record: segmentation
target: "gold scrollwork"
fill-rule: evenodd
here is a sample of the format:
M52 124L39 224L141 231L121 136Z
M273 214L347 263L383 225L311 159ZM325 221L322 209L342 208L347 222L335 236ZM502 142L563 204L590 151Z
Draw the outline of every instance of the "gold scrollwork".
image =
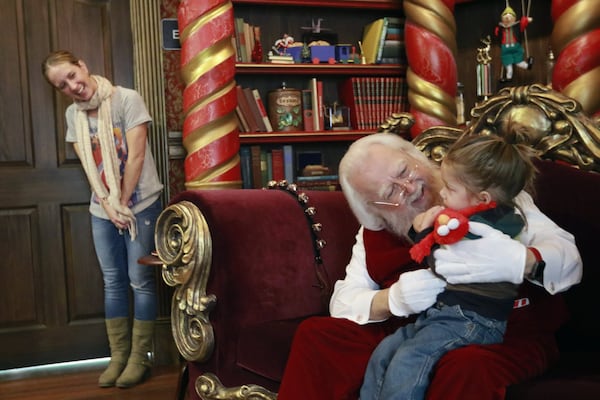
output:
M274 400L277 398L277 394L257 385L245 385L229 388L224 387L215 374L207 373L197 377L195 384L195 390L202 400Z
M162 277L169 286L177 287L172 299L171 316L173 337L181 355L188 361L204 361L211 356L214 346L214 332L209 320L209 314L216 304L216 296L206 294L206 287L211 268L212 256L212 242L207 222L198 208L190 201L181 201L166 208L160 215L156 223L155 238L157 254L163 264Z
M437 162L441 161L448 147L462 134L496 134L511 135L514 141L528 144L540 151L541 158L566 162L582 169L600 172L600 125L585 114L577 101L547 87L539 84L525 86L504 88L484 102L474 107L471 112L471 121L464 131L449 127L433 127L426 130L412 141L416 146Z

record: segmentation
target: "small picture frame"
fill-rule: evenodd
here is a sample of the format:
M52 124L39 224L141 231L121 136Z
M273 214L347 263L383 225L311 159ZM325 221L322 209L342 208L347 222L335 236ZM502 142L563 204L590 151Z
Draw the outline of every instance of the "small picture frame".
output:
M339 105L335 103L331 106L326 107L325 118L325 128L329 130L350 130L351 127L350 122L350 113L348 107Z

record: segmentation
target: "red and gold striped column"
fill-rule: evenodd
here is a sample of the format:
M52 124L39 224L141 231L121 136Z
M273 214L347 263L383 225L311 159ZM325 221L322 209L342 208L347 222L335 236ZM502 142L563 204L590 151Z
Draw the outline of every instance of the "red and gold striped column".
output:
M552 49L557 56L552 79L553 89L579 101L587 114L600 117L600 4L596 1L568 0L553 0L551 13L554 25L551 40Z
M456 126L456 105L455 100L457 80L457 72L456 57L457 53L456 34L456 23L454 17L454 0L404 0L403 6L406 19L405 26L405 35L406 49L409 67L407 71L408 97L411 107L410 111L414 116L416 121L411 130L411 136L414 138L427 128L438 125Z
M178 18L181 46L181 71L183 80L186 86L183 95L183 110L185 117L183 125L183 144L187 152L184 165L185 175L185 184L187 189L216 189L241 187L238 129L235 114L237 99L235 91L235 51L232 44L234 29L233 9L231 1L217 0L181 0L178 10Z

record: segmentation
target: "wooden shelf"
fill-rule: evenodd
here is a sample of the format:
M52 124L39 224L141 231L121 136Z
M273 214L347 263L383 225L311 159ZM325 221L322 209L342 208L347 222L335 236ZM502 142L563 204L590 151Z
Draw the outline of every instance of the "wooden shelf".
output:
M285 33L305 43L313 40L310 35L304 35L311 30L317 18L327 21L324 30L333 32L336 36L331 43L350 43L358 49L357 43L361 40L364 26L378 19L388 16L402 16L402 0L232 0L235 17L242 18L249 24L261 27L261 41L263 52L268 53L272 44ZM388 78L405 77L407 68L404 64L302 63L285 64L238 62L235 67L236 84L243 87L256 88L260 93L264 105L268 105L269 93L284 83L286 87L304 89L309 87L309 81L314 78L322 83L322 104L330 104L340 100L340 86L353 77L357 77L362 81L372 77L373 87L376 81L393 80ZM252 161L247 158L248 147L258 148L267 155L275 149L291 149L294 175L290 180L294 182L296 173L295 161L301 152L319 152L322 156L322 163L334 170L352 142L373 133L378 129L278 132L239 132L239 139L243 173L247 183L253 180L247 172Z
M323 1L319 0L232 0L232 4L247 4L264 5L287 6L318 7L345 8L380 10L402 10L402 0L327 0Z
M309 132L282 132L260 133L253 134L243 133L239 133L240 144L264 144L273 143L277 144L294 143L321 142L344 142L353 141L372 133L371 131L353 131L331 131Z
M258 64L254 63L238 63L236 66L236 74L245 75L268 74L305 75L337 75L360 76L369 76L373 75L380 76L398 76L404 74L404 66L397 64L376 65L374 64L365 65L339 64L282 64L262 63Z

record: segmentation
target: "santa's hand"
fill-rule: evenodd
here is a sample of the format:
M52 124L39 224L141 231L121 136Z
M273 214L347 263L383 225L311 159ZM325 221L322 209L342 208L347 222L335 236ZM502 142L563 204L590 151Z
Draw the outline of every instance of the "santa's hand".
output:
M388 297L389 306L391 313L397 316L404 317L420 312L432 306L435 302L438 294L444 290L446 282L435 275L428 269L423 269L406 272L400 275L399 280L389 288Z
M434 251L435 265L436 272L445 278L448 283L455 284L499 282L510 282L516 284L522 283L523 279L527 250L523 244L503 233L483 223L469 222L469 232L482 237L471 240L462 240L449 246L445 246Z

